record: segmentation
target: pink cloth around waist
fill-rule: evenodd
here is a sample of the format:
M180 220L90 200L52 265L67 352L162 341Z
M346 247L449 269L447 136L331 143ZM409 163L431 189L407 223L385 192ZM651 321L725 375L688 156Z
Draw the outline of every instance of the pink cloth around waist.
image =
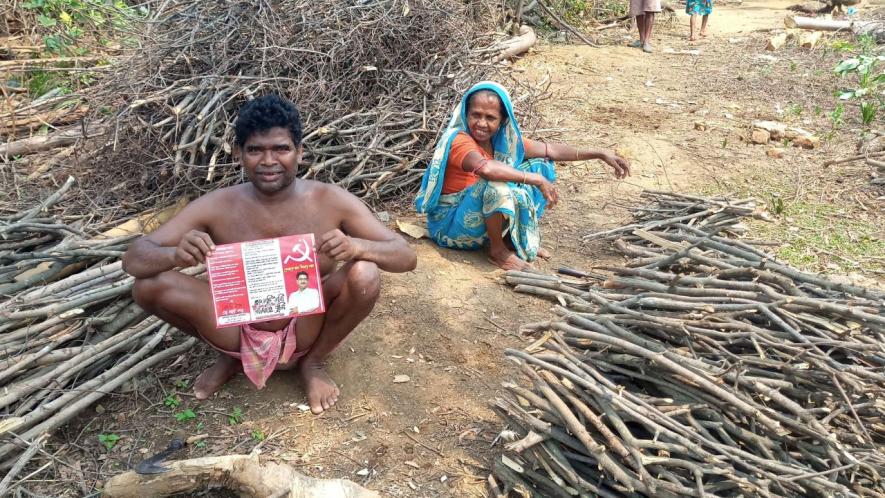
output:
M629 16L634 17L643 15L647 12L656 13L662 10L661 0L630 0L629 7Z
M212 347L227 355L241 360L244 372L247 377L258 389L264 388L267 380L274 371L278 363L286 363L304 356L308 351L296 352L296 320L292 319L283 329L275 331L259 330L248 324L240 327L240 352L229 351L219 348L207 340Z

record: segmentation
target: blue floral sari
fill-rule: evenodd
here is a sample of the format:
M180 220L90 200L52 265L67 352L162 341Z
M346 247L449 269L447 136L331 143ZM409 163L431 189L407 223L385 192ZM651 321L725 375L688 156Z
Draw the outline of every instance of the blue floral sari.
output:
M705 16L711 14L713 6L713 0L687 0L686 5L686 14L693 15L700 15Z
M417 212L427 214L429 234L432 240L444 247L469 250L480 249L488 240L484 219L499 212L505 217L504 235L509 236L519 258L529 262L535 260L540 244L539 222L547 202L537 187L511 182L493 182L482 179L460 192L445 195L441 194L451 143L459 132L468 133L466 114L468 99L473 92L489 89L498 95L506 110L507 119L492 138L495 159L521 171L540 174L552 182L556 178L553 162L545 159L524 159L525 154L522 136L515 118L510 97L506 89L494 82L482 82L469 89L455 109L447 127L435 148L433 157L423 177L421 189L415 201Z

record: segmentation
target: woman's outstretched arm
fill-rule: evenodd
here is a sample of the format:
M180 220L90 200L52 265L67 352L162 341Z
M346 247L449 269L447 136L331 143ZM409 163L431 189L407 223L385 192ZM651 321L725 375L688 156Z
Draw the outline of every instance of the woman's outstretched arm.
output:
M613 152L605 149L587 148L577 148L566 144L539 142L541 141L526 140L525 158L546 158L556 161L569 161L592 160L597 159L602 161L613 168L616 177L620 179L630 176L630 167L628 162Z

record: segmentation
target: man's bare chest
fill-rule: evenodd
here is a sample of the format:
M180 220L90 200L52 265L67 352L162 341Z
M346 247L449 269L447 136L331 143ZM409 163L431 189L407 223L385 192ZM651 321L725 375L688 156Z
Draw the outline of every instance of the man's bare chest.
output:
M217 244L223 244L286 236L296 234L312 233L317 239L325 233L340 226L340 220L331 213L313 206L294 206L283 208L244 206L232 206L227 209L221 208L214 218L208 233Z

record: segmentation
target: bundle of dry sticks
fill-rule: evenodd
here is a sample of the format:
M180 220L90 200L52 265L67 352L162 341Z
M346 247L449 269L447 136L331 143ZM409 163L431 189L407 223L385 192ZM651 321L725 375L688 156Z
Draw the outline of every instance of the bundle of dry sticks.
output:
M232 148L234 140L233 127L237 112L246 99L275 92L294 101L301 110L305 133L302 177L337 184L370 201L416 190L436 138L462 92L472 84L496 74L493 58L501 49L493 29L486 31L484 19L471 20L464 4L455 0L363 0L342 2L335 0L225 0L221 1L175 0L156 3L158 9L145 25L140 48L114 62L111 70L82 101L89 105L91 145L77 174L92 203L101 207L127 207L131 212L167 205L183 195L192 195L243 181ZM533 97L505 78L512 91L527 98L518 100L519 110L529 110ZM82 169L95 170L84 176Z
M554 320L525 327L544 335L525 351L507 350L533 386L505 385L513 396L494 400L493 407L507 423L507 451L495 463L490 481L500 497L511 490L522 496L825 496L885 496L885 293L805 273L778 262L748 242L721 236L724 231L739 230L741 216L764 216L747 200L708 199L671 194L647 193L654 203L638 211L635 224L586 237L607 237L629 258L627 267L604 267L605 274L561 270L566 276L511 272L505 278L516 290L556 300Z
M169 326L145 314L129 297L133 279L122 271L120 258L134 235L108 236L85 233L79 223L65 223L49 214L54 205L61 201L76 182L71 176L54 194L30 209L0 218L0 470L12 469L0 484L0 495L4 495L16 474L36 452L43 434L52 432L99 399L155 364L174 357L192 346L195 340L191 339L154 353L154 349L167 338Z

